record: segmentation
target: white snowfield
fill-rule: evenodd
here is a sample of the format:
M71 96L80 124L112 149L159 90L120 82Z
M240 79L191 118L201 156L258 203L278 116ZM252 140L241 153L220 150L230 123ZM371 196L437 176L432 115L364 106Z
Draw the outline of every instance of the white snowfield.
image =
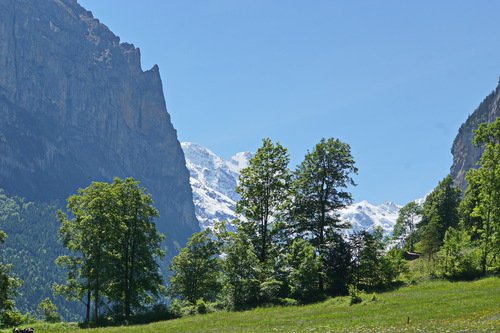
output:
M235 190L241 169L248 167L248 162L253 154L249 152L241 152L236 154L228 160L223 159L205 147L195 143L183 142L181 145L185 155L187 167L190 173L190 181L192 189L196 215L200 224L201 229L211 228L218 221L230 221L236 218L234 210L239 197ZM342 220L349 222L352 227L350 232L364 230L370 231L379 225L383 230L385 235L391 235L401 206L390 202L385 202L380 205L374 205L366 201L361 201L347 207L339 212Z

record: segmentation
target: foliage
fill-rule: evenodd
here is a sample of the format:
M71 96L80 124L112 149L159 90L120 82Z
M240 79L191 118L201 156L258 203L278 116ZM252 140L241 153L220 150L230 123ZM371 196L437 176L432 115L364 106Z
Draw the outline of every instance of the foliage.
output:
M108 301L115 309L113 316L128 319L135 309L136 311L146 304L150 304L161 289L161 278L156 258L162 257L163 253L159 247L163 237L157 232L152 218L158 216L158 212L152 205L152 200L144 188L140 188L137 182L131 178L123 180L116 178L112 183L94 182L88 187L69 197L67 208L72 215L71 220L61 210L58 215L61 222L60 235L64 245L71 253L58 258L57 263L68 269L66 284L56 286L56 291L69 299L82 300L86 306L86 323L90 318L91 299L94 303L93 320L99 323L100 308Z
M348 292L348 285L352 283L353 274L352 269L353 256L351 244L342 237L342 235L336 233L332 235L326 246L323 261L325 268L326 290L328 294L333 296L346 295Z
M463 279L470 280L478 277L481 275L480 264L480 256L479 249L474 247L472 243L470 234L465 230L463 228L457 229L450 227L446 232L443 245L440 251L440 259L442 264L444 276L451 279Z
M58 224L56 218L57 203L33 203L22 198L8 196L0 189L0 226L9 236L5 241L4 245L0 247L0 257L4 258L4 263L11 266L10 273L14 276L22 277L23 283L17 288L18 292L14 297L17 308L23 313L27 312L35 313L37 305L45 298L50 297L59 309L62 316L65 320L76 320L80 319L78 304L66 301L61 297L52 297L52 283L61 283L65 273L63 269L54 264L54 260L59 256L65 253L65 249L58 240L57 236Z
M265 262L271 245L270 224L275 221L287 202L291 175L288 169L289 158L287 149L278 143L274 144L270 139L266 138L249 163L248 167L241 170L239 181L236 191L241 197L236 206L236 212L243 215L244 219L238 220L241 231L246 233L252 242L256 254L261 262Z
M315 147L312 152L308 152L303 161L297 168L294 174L293 185L294 202L293 217L296 222L295 228L298 235L306 235L319 254L323 259L325 252L325 246L334 233L336 229L346 227L339 219L338 210L352 202L351 194L345 189L356 184L351 177L351 173L357 173L357 169L354 165L354 161L350 151L350 146L337 139L322 139ZM323 276L324 267L318 277L320 292L324 290Z
M229 236L228 240L224 245L223 250L225 257L222 262L223 278L223 286L222 295L226 304L229 308L238 310L247 307L257 305L260 290L261 278L260 262L255 253L251 241L241 233L237 233Z
M321 262L315 251L314 247L305 240L301 239L296 239L291 245L287 259L288 266L290 271L289 275L290 293L291 297L304 302L308 302L320 299L322 295L319 289L318 281L318 277L321 267Z
M466 176L468 184L464 200L467 203L463 205L464 221L466 226L470 231L474 239L476 239L481 252L481 268L483 276L489 268L494 272L500 272L500 258L499 254L500 244L500 118L490 124L481 124L475 134L474 143L483 147L484 151L479 162L479 168L469 170Z
M50 322L60 322L61 320L57 307L55 306L49 298L46 298L40 302L37 307L37 312L39 316L44 318L45 321Z
M173 258L170 268L172 275L170 279L169 290L170 295L184 299L193 304L201 299L210 301L214 300L220 288L219 277L220 265L218 255L220 251L218 243L213 238L213 236L209 229L192 235L185 248L181 249L178 255Z
M447 175L427 197L423 205L422 219L418 225L419 230L420 244L421 251L430 258L432 254L436 253L442 244L446 230L450 227L457 227L459 220L458 208L460 203L461 191L453 183L451 176Z
M401 239L404 243L410 252L414 252L415 234L415 229L416 225L419 220L422 213L422 207L415 201L410 202L400 209L399 214L394 227L393 235L395 239Z
M13 298L22 281L12 275L11 270L11 265L4 263L4 258L0 257L0 326L7 326L16 325L20 322L22 322L22 315L16 310ZM0 245L2 245L7 237L6 233L0 230Z
M400 273L397 266L384 253L385 246L383 239L382 230L377 229L372 233L365 231L356 232L350 236L350 240L353 260L352 265L353 286L362 289L368 289L379 288L385 286L390 285L393 281Z

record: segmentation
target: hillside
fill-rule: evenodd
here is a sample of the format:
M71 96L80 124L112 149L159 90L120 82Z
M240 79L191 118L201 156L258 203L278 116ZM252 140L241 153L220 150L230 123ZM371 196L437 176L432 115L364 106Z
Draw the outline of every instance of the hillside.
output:
M244 312L218 313L190 317L140 326L107 328L88 330L93 333L136 332L152 333L161 332L248 332L395 332L498 332L500 325L500 278L488 278L472 282L459 282L431 281L386 293L365 295L363 303L349 306L349 297L335 298L321 303L305 306L262 308ZM53 332L87 332L87 330L78 330L75 326L49 325L36 327L36 333Z

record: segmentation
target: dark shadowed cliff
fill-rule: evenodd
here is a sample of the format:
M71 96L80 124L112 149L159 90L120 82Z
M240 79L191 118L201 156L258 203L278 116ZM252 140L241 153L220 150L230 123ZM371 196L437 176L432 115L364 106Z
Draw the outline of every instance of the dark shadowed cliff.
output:
M167 235L170 252L174 243L183 243L191 233L198 230L198 223L195 218L188 172L180 145L166 109L158 66L142 72L139 50L132 45L120 42L119 38L73 0L0 0L0 185L7 193L45 202L64 198L95 180L111 181L114 176L125 177L132 176L148 188L161 215L157 227Z
M500 116L500 83L495 90L491 94L487 96L479 106L468 118L465 123L461 126L452 146L453 164L450 170L450 173L456 184L465 190L466 184L464 177L467 170L471 168L475 167L481 156L482 150L471 143L474 136L474 132L482 122L491 122Z

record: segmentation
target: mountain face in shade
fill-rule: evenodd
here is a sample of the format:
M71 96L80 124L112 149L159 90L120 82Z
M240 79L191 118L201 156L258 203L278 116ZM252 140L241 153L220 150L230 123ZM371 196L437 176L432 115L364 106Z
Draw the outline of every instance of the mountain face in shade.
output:
M230 221L236 218L235 209L236 202L239 200L239 196L235 191L241 169L248 166L252 153L246 152L238 153L228 160L224 160L208 149L198 144L187 142L180 143L185 153L187 166L190 172L190 178L196 210L196 214L202 229L211 228L218 221ZM390 202L386 202L380 205L374 205L366 201L362 201L353 204L339 211L341 219L351 224L351 228L346 233L363 230L373 231L375 227L381 227L385 235L391 234L401 206Z
M475 167L481 156L483 150L471 143L474 136L474 132L482 122L492 122L500 116L500 83L496 89L485 98L479 106L468 118L465 123L461 126L452 146L453 164L450 169L450 173L456 184L464 191L466 187L465 175L468 169Z
M185 159L165 105L161 80L157 66L145 71L141 69L139 48L123 42L74 0L14 0L0 2L0 187L10 194L24 197L33 201L63 200L92 181L110 181L115 177L133 177L149 190L161 215L157 223L159 230L167 235L172 253L175 245L184 243L188 236L199 229L195 216Z

